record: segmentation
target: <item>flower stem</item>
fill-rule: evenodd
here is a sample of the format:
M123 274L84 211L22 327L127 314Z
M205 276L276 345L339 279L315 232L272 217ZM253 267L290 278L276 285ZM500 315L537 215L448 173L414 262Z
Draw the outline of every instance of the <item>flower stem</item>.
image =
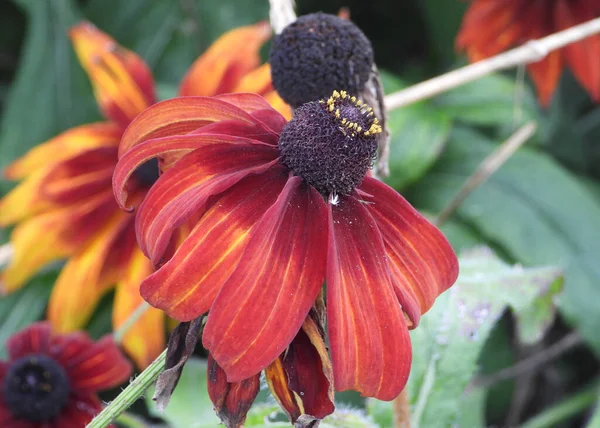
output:
M593 404L599 398L599 383L596 381L577 393L538 415L525 422L521 428L547 428L554 427L580 413Z
M167 350L164 350L138 377L134 380L106 407L87 425L87 428L105 428L117 417L129 408L137 399L143 395L146 390L157 378L164 368L167 354Z
M146 311L150 306L145 300L136 308L119 328L113 333L114 341L118 344L120 344L128 330L133 326Z
M395 428L411 428L410 415L410 410L408 400L408 394L405 388L393 401L394 425Z

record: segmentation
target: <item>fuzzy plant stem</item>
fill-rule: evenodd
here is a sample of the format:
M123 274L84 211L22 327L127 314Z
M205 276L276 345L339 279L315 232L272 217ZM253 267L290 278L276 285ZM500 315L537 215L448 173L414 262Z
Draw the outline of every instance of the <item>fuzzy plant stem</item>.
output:
M136 400L142 396L150 385L154 383L164 368L167 354L167 350L164 350L138 377L134 380L106 407L87 425L87 428L105 428L116 418L130 407Z

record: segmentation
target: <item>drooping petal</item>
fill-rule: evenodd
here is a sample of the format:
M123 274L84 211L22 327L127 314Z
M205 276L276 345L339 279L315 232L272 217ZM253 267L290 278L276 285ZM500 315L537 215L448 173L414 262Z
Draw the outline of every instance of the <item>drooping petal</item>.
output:
M410 369L412 353L408 331L402 311L394 292L390 277L383 240L374 220L363 203L352 197L341 197L338 205L329 207L329 239L327 259L327 310L328 328L335 387L339 391L350 389L358 391L364 396L369 396L384 400L391 400L399 394L406 384Z
M44 353L48 350L52 333L52 329L50 323L46 322L38 322L29 326L17 333L11 336L6 342L6 350L8 351L9 359L14 360L33 353Z
M563 50L563 55L570 68L577 79L595 101L600 99L600 57L600 36L596 34L588 37L580 41L567 45ZM555 3L555 8L554 15L558 27L556 31L562 30L593 19L598 17L598 5L591 2L582 1L578 2L572 2L561 0Z
M528 64L527 69L533 82L537 92L539 102L543 107L547 107L550 103L558 85L563 65L563 61L560 52L555 51L550 53L544 60L534 63Z
M138 242L142 250L152 261L155 266L159 265L175 229L196 212L202 210L208 198L226 190L246 176L252 174L260 174L275 164L278 153L275 148L237 139L229 139L199 148L183 157L175 167L168 170L157 180L148 193L139 208L136 219L136 227Z
M251 126L262 127L264 133L271 134L271 130L258 122L248 113L241 108L226 101L213 97L179 97L160 102L150 107L143 112L132 122L123 135L119 148L119 157L136 145L148 140L158 138L189 133L209 124L228 120L239 121ZM258 96L252 94L239 94L238 101L241 102L246 99L254 99Z
M91 339L87 338L88 344L84 351L65 362L65 368L69 377L73 391L80 394L99 391L111 388L119 385L128 379L132 371L132 366L122 353L111 336L106 336L95 343Z
M245 147L249 145L255 145L260 146L265 144L259 141L244 137L209 133L189 134L166 137L149 140L135 146L123 155L116 166L113 178L113 192L120 207L125 210L130 211L127 205L128 190L127 183L133 173L142 165L153 158L159 157L163 160L167 159L170 168L174 156L178 157L175 162L185 155L197 149L217 145L228 144L232 145L241 144ZM250 130L239 122L234 123L242 125L238 127L234 125L234 129L241 132ZM274 158L276 153L273 151L273 147L266 147L266 151L270 150ZM161 170L166 170L163 162ZM211 124L205 128L214 128ZM240 164L244 161L236 161Z
M227 92L232 92L244 75L259 66L260 62L259 49L270 38L271 32L270 26L265 22L261 22L254 25L237 28L222 35L194 62L182 82L179 95L188 96L210 96Z
M210 398L214 405L215 411L223 423L228 428L234 428L243 427L246 416L260 389L260 373L238 382L228 383L225 372L209 354L207 366L207 387Z
M276 202L265 214L252 231L248 244L236 269L224 284L209 313L203 337L203 343L226 373L228 381L235 382L250 377L266 367L277 358L290 343L299 330L321 288L325 272L326 206L321 196L317 191L303 183L299 177L291 177Z
M150 307L129 329L123 339L123 347L135 362L138 368L145 369L160 353L165 347L165 338L164 334L165 318L163 312ZM128 260L128 267L124 275L117 284L113 312L113 326L114 330L122 326L131 315L143 302L139 289L141 282L153 271L150 262L143 254L139 248L135 248Z
M103 147L89 150L64 161L55 164L47 173L39 190L45 198L56 204L78 203L87 197L111 187L112 176L117 159L117 146L113 147Z
M13 248L13 256L9 264L0 274L0 289L4 292L11 292L19 288L42 267L49 262L63 258L71 254L91 236L99 230L106 218L117 208L112 197L112 193L108 191L95 196L75 205L53 210L36 216L19 224L13 231L11 235L11 241Z
M287 178L287 173L283 167L274 167L263 174L250 176L242 180L219 197L212 206L201 218L190 235L177 250L172 258L156 272L143 281L140 291L143 297L154 306L163 310L173 318L183 321L191 320L208 311L221 287L236 267L249 239L251 229L274 203L284 186Z
M14 162L7 167L4 172L6 177L13 180L19 179L48 167L49 159L56 163L88 150L100 147L117 147L122 133L122 129L114 123L96 123L94 124L88 124L72 128L47 141L33 148L25 155Z
M437 297L444 291L454 284L458 275L458 260L451 246L442 233L409 204L405 199L389 186L375 179L366 177L360 186L361 190L371 195L366 206L373 217L382 236L391 273L392 284L403 309L413 323L413 328L418 325L420 316L429 310Z
M120 46L110 37L88 22L83 22L70 29L70 36L77 54L82 66L87 72L92 84L97 101L104 115L125 127L141 112L156 101L153 78L150 70L143 60L134 53Z
M265 371L267 382L273 395L289 416L293 424L302 414L311 415L318 419L322 419L334 411L333 375L322 330L313 319L309 316L287 350L270 365Z
M114 283L117 276L105 271L105 265L113 244L122 234L127 227L132 227L133 217L127 214L115 209L112 216L87 245L71 256L58 277L51 294L48 309L48 317L57 332L69 332L80 328L88 321L101 297Z

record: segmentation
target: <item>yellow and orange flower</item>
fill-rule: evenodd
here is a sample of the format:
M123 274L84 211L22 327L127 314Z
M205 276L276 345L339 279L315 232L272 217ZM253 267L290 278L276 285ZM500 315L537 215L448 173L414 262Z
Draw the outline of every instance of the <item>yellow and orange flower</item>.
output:
M600 16L600 0L470 0L472 3L466 13L456 40L457 48L465 51L472 62L495 55L513 46L537 39ZM600 100L600 35L594 35L549 54L544 60L528 65L528 71L536 87L540 103L545 107L549 104L558 84L563 67L568 67L594 100Z
M113 39L88 23L81 23L70 30L70 36L82 65L89 75L97 101L106 121L72 128L36 147L8 167L5 172L7 178L24 180L0 201L0 226L16 225L11 235L14 257L0 276L0 291L9 293L19 288L48 262L68 258L53 289L49 304L48 317L57 332L67 332L80 328L88 321L100 298L116 284L113 318L115 328L121 325L142 301L139 292L139 283L152 271L152 267L136 244L133 216L122 212L115 203L111 187L111 180L117 160L118 147L121 136L133 118L157 101L152 73L140 57L118 45ZM270 28L265 22L229 31L217 40L191 67L181 85L179 94L183 96L200 95L209 96L225 92L252 91L263 95L280 111L289 117L290 110L271 87L269 65L260 65L259 48L270 36ZM164 347L164 313L151 309L125 335L124 347L140 367L145 367ZM133 200L140 201L158 176L157 164L149 163L138 170L127 187Z

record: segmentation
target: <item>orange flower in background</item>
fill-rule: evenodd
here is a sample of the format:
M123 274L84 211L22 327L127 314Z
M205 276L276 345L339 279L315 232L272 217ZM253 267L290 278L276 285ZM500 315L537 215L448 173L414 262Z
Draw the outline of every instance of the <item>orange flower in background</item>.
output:
M135 238L134 217L121 211L114 200L111 183L121 136L133 118L156 101L153 77L147 65L135 54L118 45L113 39L88 23L81 23L71 30L70 35L82 65L89 75L97 101L106 121L73 128L34 148L7 168L4 174L10 179L23 181L0 201L0 226L15 224L11 237L14 254L10 264L0 274L0 291L9 293L20 288L48 262L68 258L58 278L49 301L48 318L58 332L68 332L80 328L87 323L101 297L116 284L113 315L113 327L119 327L142 301L139 292L139 283L152 272L152 267L137 246ZM192 66L182 82L179 95L214 95L222 92L255 91L262 94L285 115L290 115L290 110L272 89L268 65L260 65L259 48L271 36L268 24L260 23L230 31L217 40ZM153 309L146 312L125 336L124 347L140 367L145 367L164 347L164 313ZM127 189L134 200L140 202L158 176L158 164L150 162L138 168Z
M416 327L422 314L431 307L436 297L456 281L459 261L444 236L392 188L368 175L377 150L377 135L382 130L370 107L343 91L334 93L329 99L307 103L296 109L289 123L257 94L228 94L211 97L186 97L167 100L147 109L133 121L122 138L113 186L118 203L125 209L137 206L136 225L138 242L157 270L141 283L141 294L149 303L181 321L191 321L208 312L202 336L203 344L230 383L245 382L266 368L281 404L293 415L295 403L285 397L287 385L281 386L287 364L306 374L305 368L287 360L292 343L294 352L312 356L305 365L326 364L305 322L326 281L326 317L334 385L337 390L353 389L365 395L391 401L404 388L410 369L412 353L408 329ZM157 157L163 173L141 204L127 188L139 166ZM175 235L180 225L193 224L192 232L181 242ZM315 383L314 388L323 391L328 381Z
M471 4L464 17L456 42L457 48L466 52L470 60L474 62L500 53L514 46L549 35L600 16L600 0L471 0ZM579 82L596 102L600 99L600 35L595 35L569 45L557 51L551 52L544 60L528 65L528 71L537 90L539 101L544 106L548 106L557 87L563 68L569 68Z

